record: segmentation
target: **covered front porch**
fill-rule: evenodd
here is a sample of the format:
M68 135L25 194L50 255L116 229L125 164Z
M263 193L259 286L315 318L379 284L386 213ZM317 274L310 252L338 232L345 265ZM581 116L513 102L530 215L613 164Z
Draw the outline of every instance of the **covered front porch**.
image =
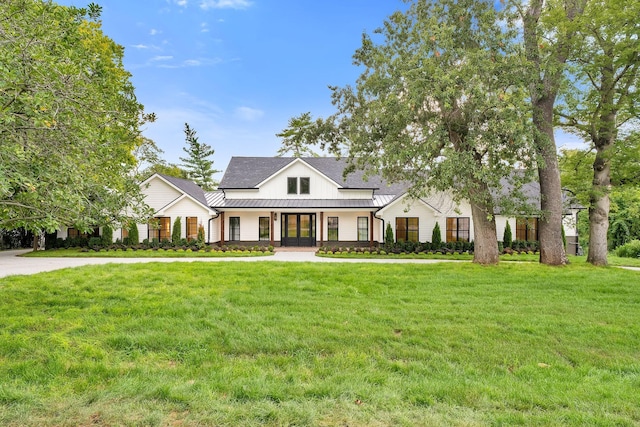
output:
M270 245L276 247L292 247L296 248L315 247L327 245L376 246L381 238L381 220L375 217L374 209L369 211L342 209L316 210L298 209L283 209L268 211L254 209L221 211L217 220L219 228L220 245Z

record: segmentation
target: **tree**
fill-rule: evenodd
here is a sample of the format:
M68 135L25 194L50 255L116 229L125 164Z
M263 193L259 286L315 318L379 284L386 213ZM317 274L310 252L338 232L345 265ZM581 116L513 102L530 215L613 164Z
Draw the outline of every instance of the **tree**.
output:
M507 221L506 223L504 232L503 237L503 247L506 248L510 248L512 244L512 231L510 225L511 224Z
M363 35L362 44L354 56L354 63L365 68L354 87L333 88L333 101L338 111L318 126L323 141L331 141L320 146L340 155L346 150L350 167L346 172L356 169L381 173L390 182L408 182L410 197L421 197L432 191L450 191L456 201L468 200L471 204L474 227L474 263L495 264L499 259L494 213L498 205L506 212L513 210L520 183L530 178L525 174L513 174L514 166L526 167L534 159L530 150L530 119L527 115L526 88L522 83L522 58L517 54L515 33L509 26L511 21L488 0L446 0L439 2L420 0L413 3L405 13L394 13L376 33L385 40L378 45L370 35ZM508 180L513 189L508 198L491 193Z
M51 232L64 226L73 226L82 230L124 219L129 216L143 218L149 214L132 172L135 162L132 152L139 136L139 127L142 122L153 117L144 115L142 105L137 102L129 74L122 65L123 49L102 33L99 20L100 8L92 3L87 9L60 6L52 2L35 0L7 0L0 3L0 151L0 228L9 229L24 227L39 236L42 229Z
M560 125L590 141L595 151L595 157L592 164L592 183L589 195L589 248L587 261L595 265L607 265L610 200L612 159L615 154L614 144L624 145L627 139L618 137L619 131L633 122L637 125L639 116L637 107L640 100L640 55L638 48L639 29L635 19L640 13L640 3L620 0L591 0L587 4L583 14L577 18L579 38L569 60L574 89L565 94L564 101L559 107Z
M432 231L432 236L431 241L433 249L439 249L441 245L442 242L441 233L440 227L438 222L437 221Z
M189 179L191 179L206 191L212 191L217 187L217 183L213 178L213 174L217 173L222 171L212 169L214 161L208 158L214 155L215 150L205 143L200 143L195 131L186 122L184 132L187 146L182 149L189 155L186 158L180 157L180 160L185 163L183 165L187 172Z
M175 220L173 225L172 232L172 243L177 244L181 238L182 233L181 232L181 218L179 215Z
M609 195L611 202L609 214L608 247L613 249L629 240L640 238L640 135L634 133L625 137L624 141L617 141L610 150L611 189ZM596 156L595 147L583 150L562 150L559 159L563 187L571 191L582 205L588 206L592 192L593 178L593 166ZM578 223L579 235L588 237L581 237L580 242L584 247L589 244L589 222L587 216L580 216Z
M587 0L531 0L523 4L516 0L515 5L523 22L524 49L531 68L526 74L529 82L533 121L535 128L534 139L537 155L541 206L542 214L539 222L540 262L549 265L564 265L569 262L562 241L562 215L563 211L562 192L554 133L554 107L558 93L563 82L567 62L577 37L575 18L581 14Z
M310 112L306 112L296 117L291 118L288 123L288 127L280 133L276 134L277 137L282 138L282 146L278 151L278 156L281 157L290 152L292 152L293 157L311 156L315 157L319 156L308 146L315 143L313 136L313 125Z

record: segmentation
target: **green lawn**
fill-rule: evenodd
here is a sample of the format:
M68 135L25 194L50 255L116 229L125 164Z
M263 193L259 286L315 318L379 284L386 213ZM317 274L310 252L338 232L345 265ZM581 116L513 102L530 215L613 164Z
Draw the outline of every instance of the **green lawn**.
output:
M482 267L468 263L416 265L261 263L151 263L147 264L92 266L41 274L0 279L0 425L5 426L147 426L260 425L339 426L629 425L640 425L640 273L614 268L593 268L585 265L551 268L532 263L504 263L497 267Z

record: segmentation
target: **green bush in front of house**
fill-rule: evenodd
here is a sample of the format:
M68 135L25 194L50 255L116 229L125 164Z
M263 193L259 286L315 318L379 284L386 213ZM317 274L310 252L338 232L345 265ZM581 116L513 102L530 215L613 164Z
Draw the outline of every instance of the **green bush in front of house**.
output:
M618 257L627 258L640 258L640 240L633 240L623 245L618 247L615 252Z

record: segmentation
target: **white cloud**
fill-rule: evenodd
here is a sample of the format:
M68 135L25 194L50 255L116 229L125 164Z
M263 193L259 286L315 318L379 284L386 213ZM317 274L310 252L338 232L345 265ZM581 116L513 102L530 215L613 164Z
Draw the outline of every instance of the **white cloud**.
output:
M151 29L149 33L152 36L154 36L160 33L160 31L155 29Z
M155 56L155 57L150 60L152 61L167 61L173 59L173 56Z
M207 66L211 66L222 63L224 61L220 58L200 58L196 59L188 59L178 63L173 64L163 63L157 66L163 68L174 69L192 67ZM167 57L172 59L174 57ZM155 58L151 61L157 60Z
M226 9L224 8L233 9L245 9L251 6L252 2L245 0L201 0L200 6L203 10L214 9Z
M202 22L200 26L201 30L202 33L206 33L209 32L208 24L206 22Z
M136 49L148 49L149 47L149 46L142 44L138 44L136 45L135 45L130 46Z
M178 6L182 6L183 7L187 6L188 1L186 0L176 0L175 2Z
M242 120L249 121L253 121L259 119L264 116L264 111L243 106L236 108L235 113L236 117Z

